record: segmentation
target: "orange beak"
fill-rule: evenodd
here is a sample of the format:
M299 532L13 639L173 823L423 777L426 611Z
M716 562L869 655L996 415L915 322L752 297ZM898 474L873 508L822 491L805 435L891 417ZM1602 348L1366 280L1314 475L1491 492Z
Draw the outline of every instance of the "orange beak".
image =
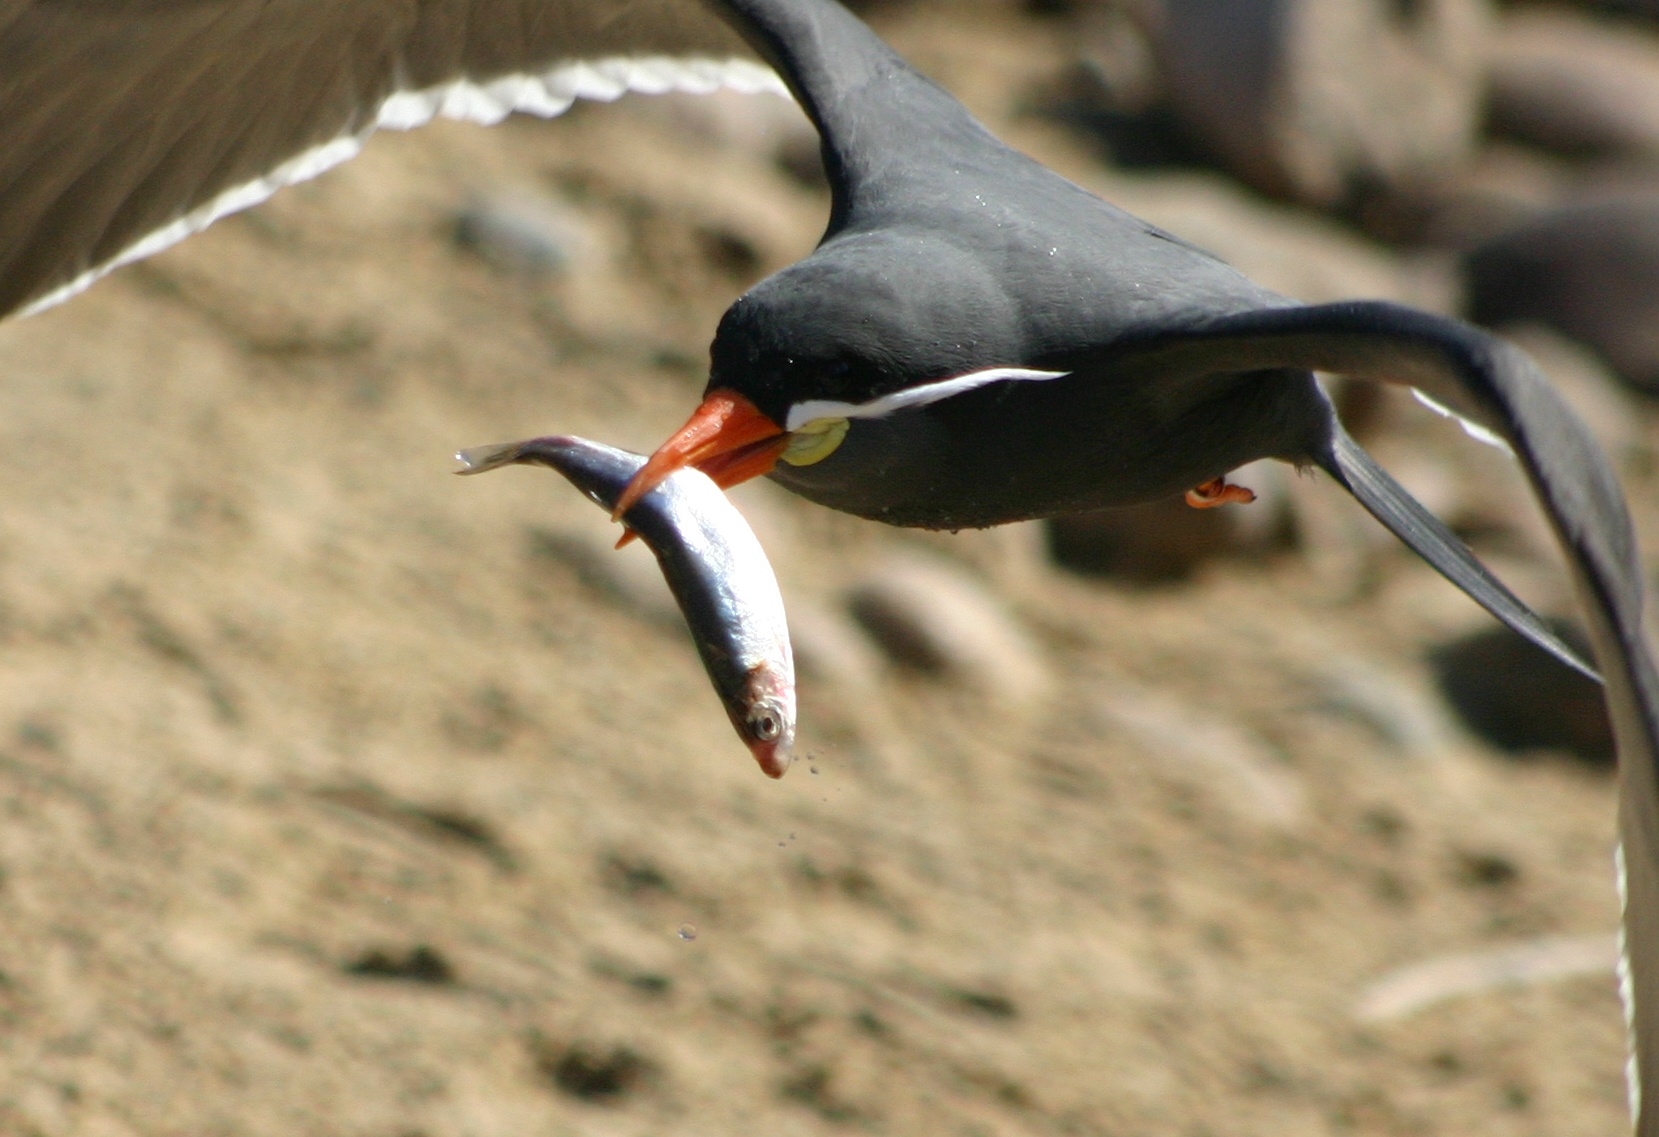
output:
M689 420L655 452L624 489L612 513L613 520L619 520L641 498L675 472L690 465L702 471L724 489L770 472L788 444L789 434L758 409L749 399L729 389L718 389L710 393Z

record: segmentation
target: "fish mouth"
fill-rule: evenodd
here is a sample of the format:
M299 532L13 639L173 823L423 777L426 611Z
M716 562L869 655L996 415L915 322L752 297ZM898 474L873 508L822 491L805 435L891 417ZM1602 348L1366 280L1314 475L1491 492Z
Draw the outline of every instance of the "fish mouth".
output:
M623 490L613 510L613 520L619 520L636 503L675 472L689 466L697 468L724 490L770 472L791 442L789 432L755 406L751 400L727 387L710 391L686 423L658 448Z
M796 729L794 689L788 679L771 665L763 663L750 670L739 698L728 706L732 721L763 773L774 779L782 778L792 764Z

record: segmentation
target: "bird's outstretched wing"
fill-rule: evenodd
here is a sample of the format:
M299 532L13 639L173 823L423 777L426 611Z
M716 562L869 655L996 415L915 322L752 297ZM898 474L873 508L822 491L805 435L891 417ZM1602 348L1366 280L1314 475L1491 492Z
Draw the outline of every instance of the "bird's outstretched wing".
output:
M492 123L513 111L557 115L578 98L613 98L626 91L782 88L719 17L697 0L276 0L0 0L0 314L36 310L65 299L117 265L142 257L354 155L376 127L410 128L440 116Z
M1616 737L1620 772L1620 876L1624 904L1621 985L1632 1034L1631 1090L1639 1137L1659 1137L1659 769L1659 678L1644 631L1642 574L1627 508L1610 464L1581 422L1569 411L1524 352L1461 322L1378 301L1253 311L1210 320L1175 331L1150 332L1120 346L1126 358L1165 369L1197 372L1297 367L1409 385L1504 437L1514 449L1567 557L1603 681ZM1335 452L1314 458L1330 470L1353 468ZM1343 448L1339 431L1332 451Z
M1460 589L1511 629L1583 675L1599 681L1599 675L1547 623L1515 596L1481 563L1459 538L1376 463L1374 459L1338 426L1328 452L1317 459L1325 470L1388 529Z

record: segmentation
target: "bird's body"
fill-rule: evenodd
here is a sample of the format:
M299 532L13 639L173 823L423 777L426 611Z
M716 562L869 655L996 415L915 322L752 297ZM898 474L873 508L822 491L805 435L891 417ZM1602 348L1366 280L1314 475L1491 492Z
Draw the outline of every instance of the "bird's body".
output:
M834 0L722 0L721 6L780 72L820 131L834 201L824 239L809 257L762 282L732 305L715 333L705 406L635 480L637 493L676 465L697 462L726 485L766 472L805 497L843 511L897 525L953 530L1146 502L1197 488L1252 460L1269 457L1326 469L1392 530L1499 619L1576 668L1589 668L1348 438L1308 368L1325 365L1293 357L1236 366L1225 351L1175 358L1157 348L1224 319L1300 309L1199 248L1125 213L1000 142L955 99L918 72Z
M442 0L408 7L377 0L17 0L0 6L0 312L55 303L104 272L350 155L376 125L410 126L438 114L489 120L516 108L555 114L574 95L757 82L753 64L736 56L732 28L775 67L819 129L834 203L821 247L737 301L717 330L705 403L634 480L618 511L678 467L694 463L726 485L768 471L814 501L892 523L950 529L1143 501L1191 489L1257 457L1321 467L1448 577L1517 630L1568 660L1572 653L1346 436L1309 372L1320 369L1411 385L1503 436L1516 452L1568 556L1613 713L1621 766L1627 1007L1632 1015L1637 1132L1659 1137L1659 1105L1638 1095L1659 1079L1659 681L1643 631L1642 576L1621 494L1601 452L1522 353L1463 323L1379 302L1302 307L1259 287L1207 254L1120 211L1000 144L950 95L911 68L836 0L710 0L729 29L684 0ZM663 60L685 48L701 58L690 66Z
M861 24L828 5L735 4L761 46L788 40L782 70L824 133L835 203L825 239L811 256L760 284L731 308L714 339L710 387L737 389L780 424L807 391L815 398L857 404L912 387L1005 367L1066 374L1042 381L1005 380L922 407L855 421L840 448L819 463L779 466L773 476L797 492L831 507L899 525L962 528L1167 498L1260 457L1302 458L1326 426L1325 400L1311 381L1296 373L1240 379L1224 374L1137 381L1133 364L1115 359L1115 346L1152 328L1174 328L1219 314L1290 304L1199 248L1125 213L1000 142L950 96L904 62ZM863 59L861 82L850 83L838 62Z
M1144 502L1177 494L1259 457L1302 457L1327 426L1324 397L1306 375L1169 377L1147 384L1113 348L1152 328L1175 328L1220 314L1290 304L1208 254L1117 209L979 131L962 130L966 153L953 165L932 167L909 155L870 205L855 198L812 256L760 284L731 307L714 340L710 386L739 389L780 423L808 386L815 398L860 404L913 386L1003 367L1065 373L1047 381L1008 380L890 416L857 420L840 448L820 463L776 467L774 478L820 504L893 524L952 529Z

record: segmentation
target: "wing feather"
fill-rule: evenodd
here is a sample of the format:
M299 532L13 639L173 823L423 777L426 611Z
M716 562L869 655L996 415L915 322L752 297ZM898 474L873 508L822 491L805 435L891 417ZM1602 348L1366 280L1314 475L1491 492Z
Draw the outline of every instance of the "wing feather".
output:
M1379 301L1249 311L1174 329L1151 330L1114 348L1127 364L1173 374L1290 367L1327 371L1408 385L1503 438L1514 449L1565 553L1604 683L1618 751L1620 785L1618 878L1623 901L1620 976L1632 1041L1629 1086L1638 1137L1659 1137L1659 675L1645 630L1643 573L1625 501L1612 468L1592 437L1522 351L1467 324Z
M780 82L711 11L695 0L310 0L0 0L0 313L37 311L68 298L114 268L157 251L225 216L352 157L376 128L413 128L440 116L492 124L517 110L552 117L579 99L613 99L628 91L784 90Z

